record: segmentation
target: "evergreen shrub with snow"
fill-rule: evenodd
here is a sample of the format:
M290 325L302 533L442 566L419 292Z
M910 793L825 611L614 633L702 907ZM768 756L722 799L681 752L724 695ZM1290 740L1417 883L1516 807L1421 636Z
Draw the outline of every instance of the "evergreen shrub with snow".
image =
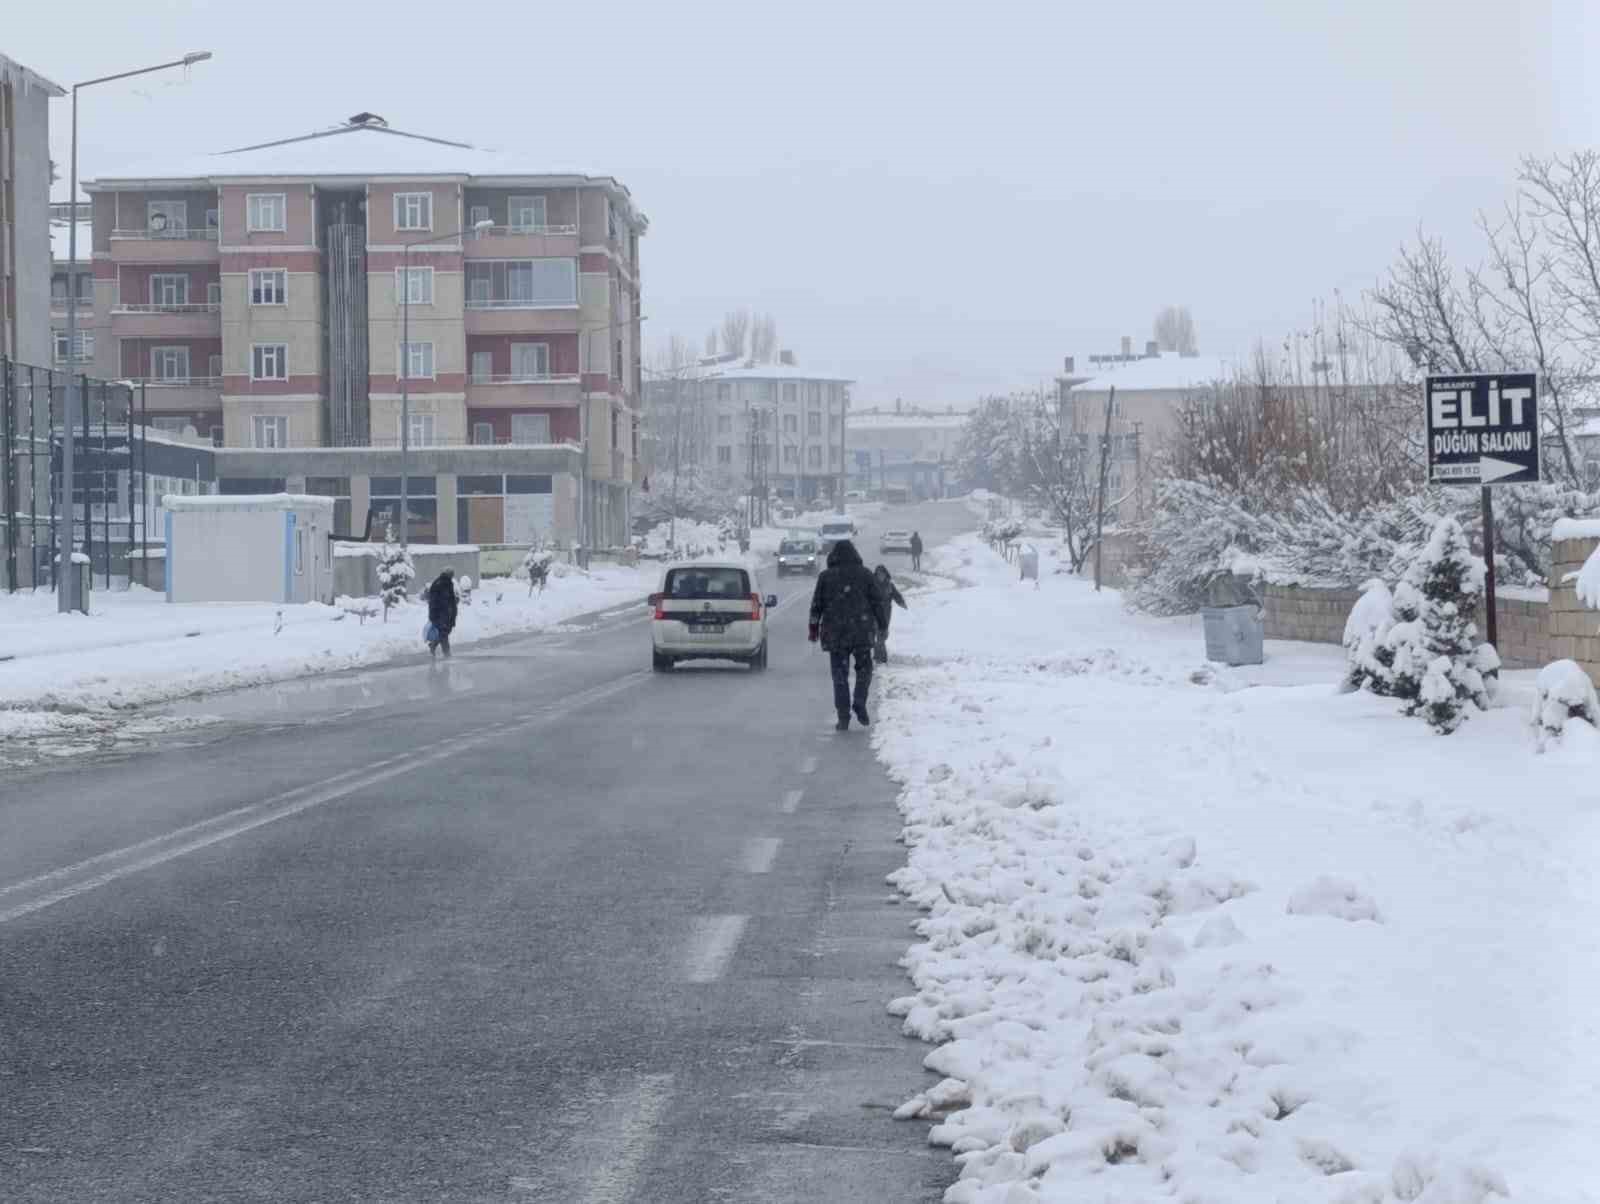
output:
M1543 752L1549 739L1561 737L1570 719L1581 719L1593 726L1600 726L1600 700L1587 673L1574 660L1564 659L1553 662L1542 669L1536 680L1537 695L1530 719L1535 731L1537 749Z
M1451 517L1438 522L1424 551L1407 576L1422 598L1419 618L1396 651L1395 669L1419 680L1418 693L1407 708L1407 714L1420 715L1442 735L1454 731L1466 716L1466 703L1486 711L1489 698L1482 666L1498 667L1498 658L1480 652L1474 618L1483 590L1484 566L1471 552L1461 525Z
M404 602L415 574L415 570L407 551L394 542L396 536L391 526L386 533L386 540L377 560L377 579L386 621L390 609Z
M1368 689L1375 693L1388 694L1392 679L1392 656L1383 644L1394 622L1393 595L1382 579L1374 578L1363 584L1362 594L1353 608L1344 629L1342 644L1346 652L1346 675L1341 688L1346 692Z
M542 592L546 585L554 559L554 552L536 544L529 548L520 568L529 581L529 591L530 597L536 589Z

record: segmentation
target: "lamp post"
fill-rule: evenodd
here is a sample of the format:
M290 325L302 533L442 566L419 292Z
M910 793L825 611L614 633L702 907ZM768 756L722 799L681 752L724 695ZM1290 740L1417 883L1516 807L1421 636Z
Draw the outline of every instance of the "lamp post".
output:
M177 67L187 67L212 58L211 52L190 52L177 60L79 82L71 87L70 203L72 208L69 229L69 290L67 350L68 376L64 400L64 430L61 485L61 510L65 520L61 528L57 580L59 613L67 613L78 608L79 593L72 559L76 524L73 497L75 490L75 423L77 407L79 374L74 371L77 327L76 266L78 179L78 92L84 88Z
M397 366L401 395L400 435L401 439L401 479L400 544L403 551L408 547L409 507L409 410L410 344L409 335L410 253L412 248L460 238L467 232L459 230L407 242L402 245L401 305L402 309L402 333ZM472 233L494 228L492 219L485 219L473 224Z

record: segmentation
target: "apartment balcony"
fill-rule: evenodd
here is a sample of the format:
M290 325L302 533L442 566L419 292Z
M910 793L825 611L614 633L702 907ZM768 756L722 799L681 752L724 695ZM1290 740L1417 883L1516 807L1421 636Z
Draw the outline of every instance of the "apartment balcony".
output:
M160 229L145 228L113 230L111 234L111 253L114 263L177 263L214 262L219 259L216 229L180 227Z
M481 300L469 298L465 304L464 323L466 335L529 334L575 334L579 332L579 307L576 301L555 303L546 303L512 300Z
M75 307L68 297L51 295L51 314L52 318L66 319L70 311ZM80 323L88 316L92 316L94 305L94 299L88 295L77 299L75 305Z
M221 303L167 304L116 303L110 311L112 336L118 338L221 338Z
M221 404L222 377L189 377L185 378L134 378L134 403L137 408L142 387L145 409L154 414L163 411L195 411L220 408Z
M579 376L527 375L469 376L466 387L466 403L468 407L485 409L543 407L576 407L581 399L580 380Z
M571 440L553 439L538 443L519 441L513 437L497 436L491 440L466 438L436 437L410 441L409 450L416 451L491 448L534 448L567 452L581 452L581 445ZM398 436L374 436L329 441L326 447L353 450L369 450L399 451L402 445Z
M471 231L463 241L464 258L470 259L574 258L578 256L580 244L578 227L574 225L545 225L541 226L494 226Z

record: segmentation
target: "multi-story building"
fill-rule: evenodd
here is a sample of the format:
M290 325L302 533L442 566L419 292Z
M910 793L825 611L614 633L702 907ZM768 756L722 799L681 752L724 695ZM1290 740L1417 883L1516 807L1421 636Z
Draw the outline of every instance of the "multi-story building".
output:
M50 232L51 264L49 294L49 317L52 351L49 365L57 369L84 372L91 370L95 360L94 298L92 248L92 227L88 203L53 202L50 207ZM75 307L77 311L76 348L69 347L68 312ZM74 220L77 224L77 263L74 271L70 254L70 241Z
M856 410L850 415L850 487L876 496L922 500L948 496L958 485L956 469L957 450L968 414L951 408L938 410L905 405L897 401L893 407Z
M702 467L729 483L767 488L776 497L804 502L823 497L838 501L844 491L850 380L801 368L786 351L777 363L755 363L735 358L710 358L690 370L657 378L648 386L658 471L671 467L675 451L680 464Z
M91 182L97 374L141 382L151 423L176 434L190 428L213 439L223 493L284 488L347 498L356 521L372 507L396 521L404 466L411 500L407 529L413 541L497 543L581 539L593 547L626 542L640 406L638 240L648 226L625 187L610 177L543 171L466 144L402 132L365 112L330 130ZM407 413L408 454L402 458L402 409Z
M51 166L48 137L48 100L65 94L59 86L0 53L0 356L42 366L50 355L49 267L51 252L48 224Z

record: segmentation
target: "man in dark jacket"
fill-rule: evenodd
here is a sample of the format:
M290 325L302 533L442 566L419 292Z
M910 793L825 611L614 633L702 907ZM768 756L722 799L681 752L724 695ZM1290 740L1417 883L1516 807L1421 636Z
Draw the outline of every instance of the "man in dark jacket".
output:
M838 541L828 555L827 567L818 577L810 609L809 638L829 653L838 731L848 730L852 710L863 727L870 723L866 705L872 673L872 654L880 631L888 627L888 604L850 539ZM848 673L853 658L856 674L853 704Z
M904 609L909 608L904 597L895 585L891 574L886 565L880 564L874 569L874 577L881 595L885 601L885 614L892 619L892 608L890 603ZM881 629L875 646L874 659L877 664L888 664L887 641L889 625L886 621L885 626Z
M912 559L912 567L914 571L921 571L921 559L924 545L919 532L913 531L910 543L910 548Z
M453 569L445 568L423 594L428 606L429 623L435 628L437 639L429 642L430 653L437 655L441 648L446 659L451 656L449 637L456 623L457 615L457 599Z

